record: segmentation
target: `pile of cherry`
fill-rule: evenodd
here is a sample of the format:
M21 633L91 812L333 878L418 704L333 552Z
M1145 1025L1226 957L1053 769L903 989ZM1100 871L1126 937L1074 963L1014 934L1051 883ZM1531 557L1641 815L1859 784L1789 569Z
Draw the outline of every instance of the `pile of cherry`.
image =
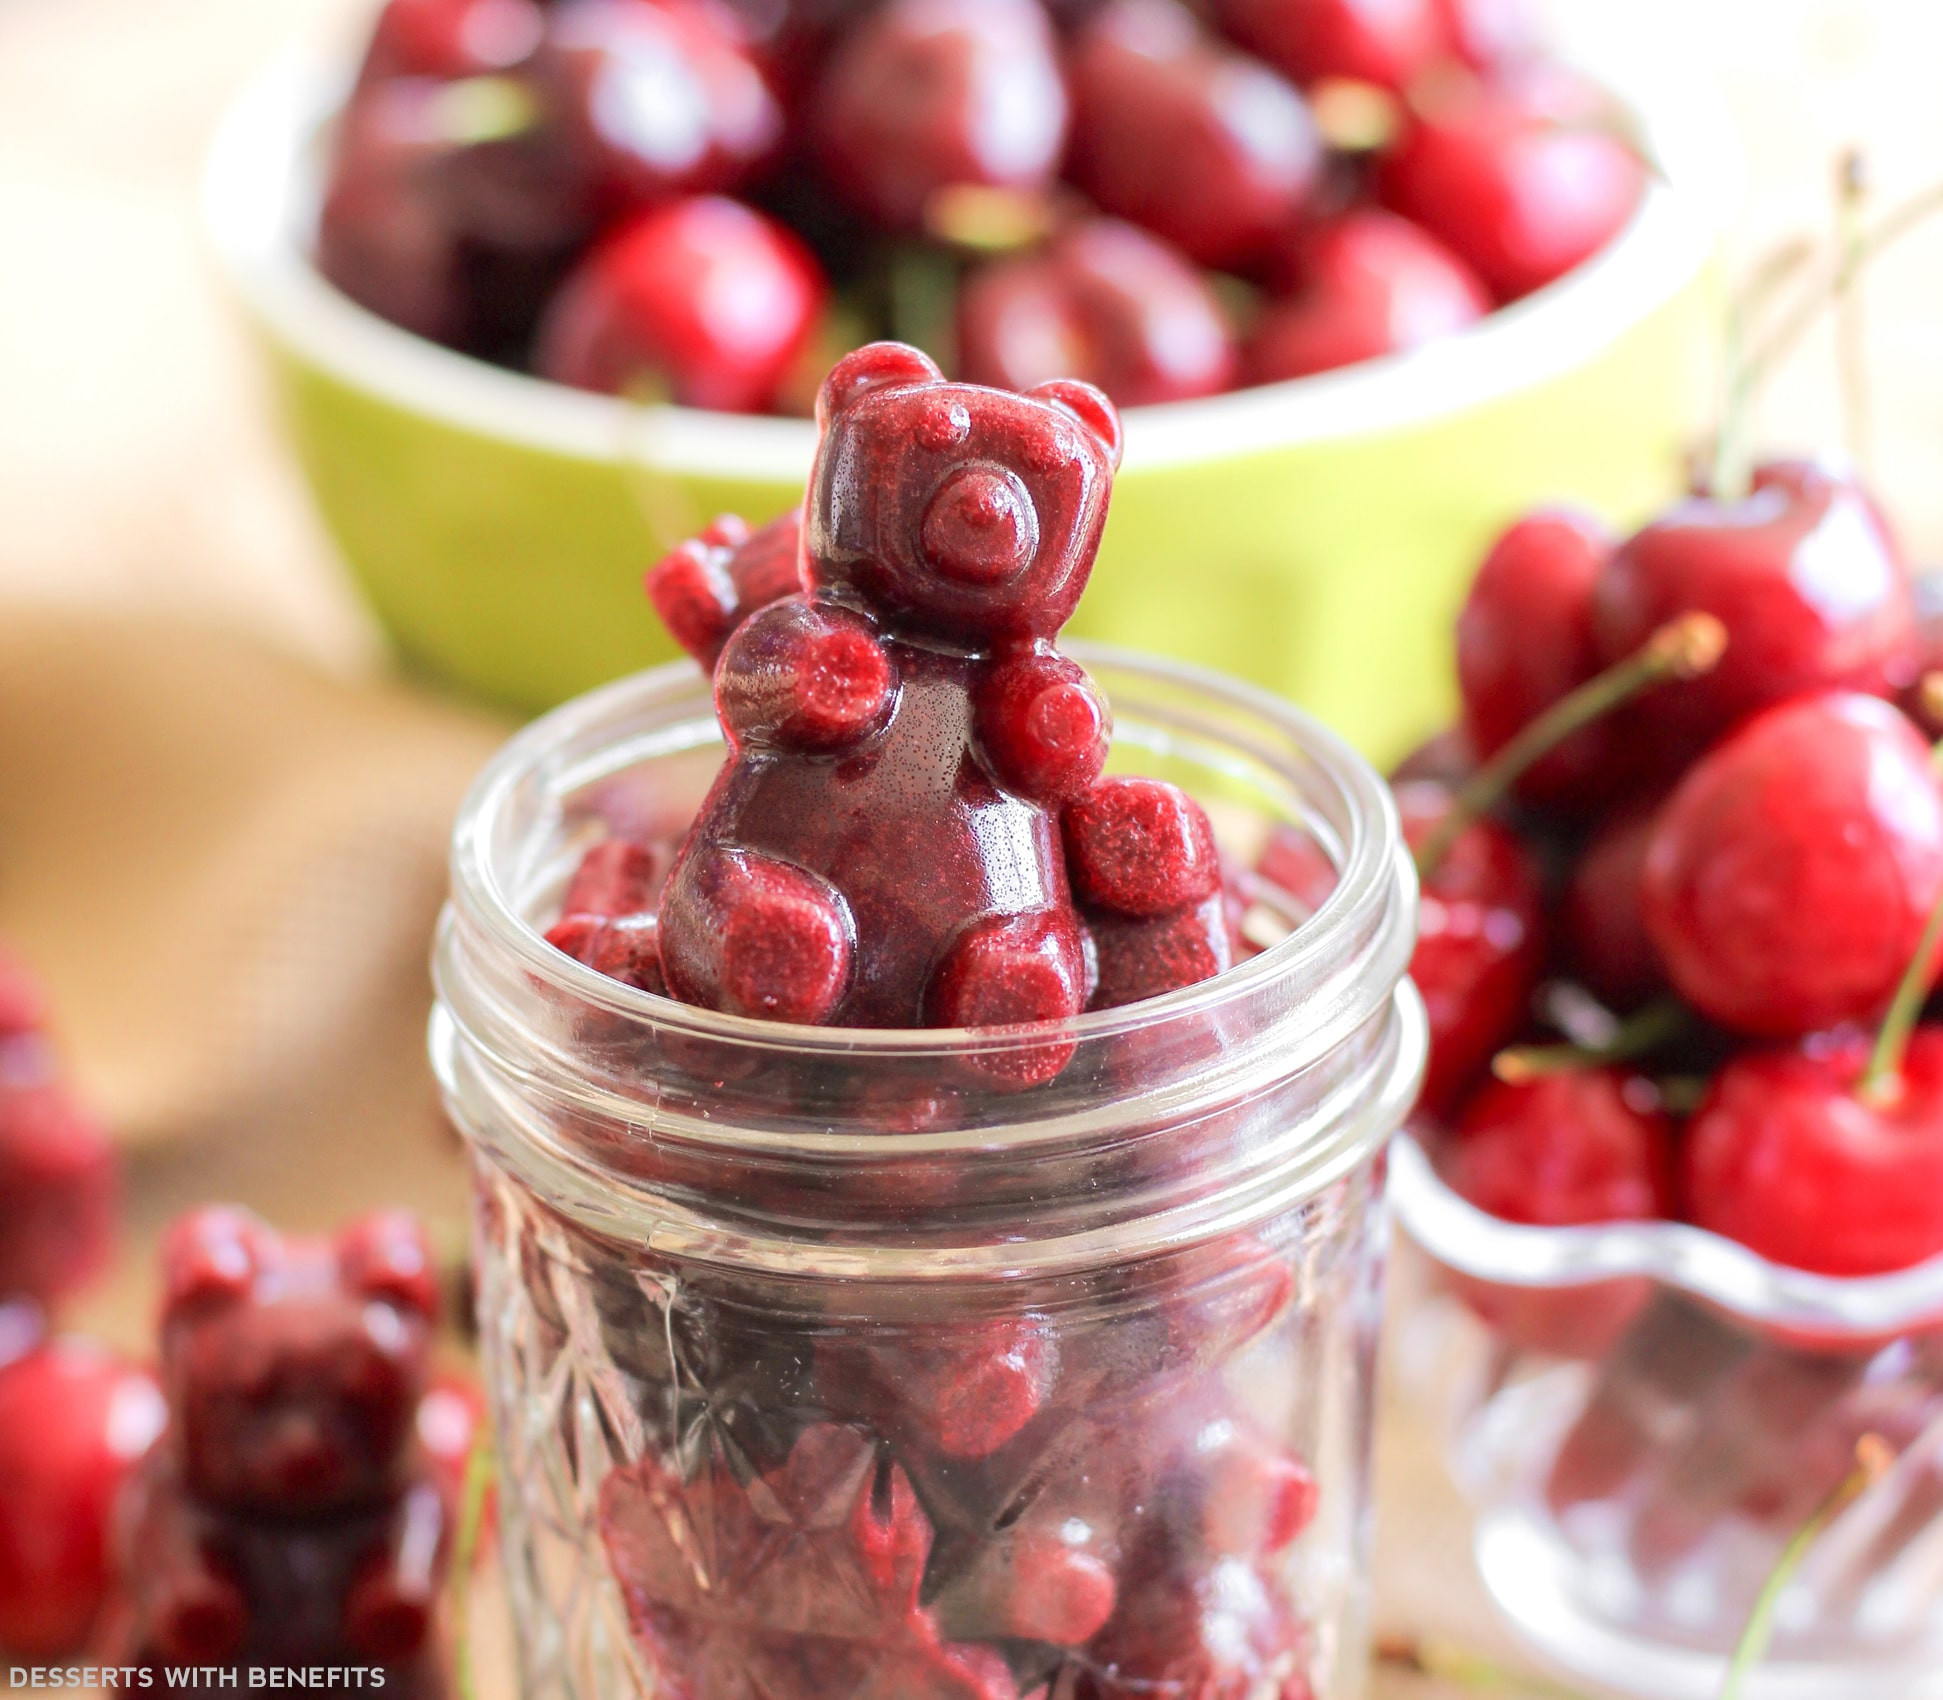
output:
M353 1664L386 1666L387 1684L426 1696L444 1691L437 1608L452 1515L482 1410L471 1383L429 1370L436 1278L423 1231L406 1216L374 1214L329 1241L285 1240L245 1212L211 1207L184 1216L165 1241L159 1370L151 1370L78 1335L49 1333L48 1319L113 1253L118 1171L111 1142L62 1083L45 1030L44 997L26 972L0 957L0 1650L26 1660L77 1656L120 1667Z
M728 411L806 411L823 366L876 335L920 343L965 380L1022 390L1058 376L1088 379L1123 406L1180 400L1348 365L1443 337L1561 277L1608 244L1636 208L1644 174L1600 94L1539 52L1520 0L765 0L388 0L339 126L316 247L323 274L367 308L415 334L568 384Z
M1457 624L1463 724L1401 769L1396 793L1424 874L1423 931L1413 970L1430 1010L1434 1050L1422 1111L1443 1126L1439 1164L1456 1190L1497 1217L1545 1226L1675 1216L1722 1234L1783 1265L1839 1276L1891 1272L1943 1254L1943 1028L1916 1021L1936 972L1943 882L1943 796L1922 714L1929 647L1904 563L1879 508L1850 476L1802 463L1763 466L1745 491L1691 495L1623 541L1568 513L1538 513L1513 525L1484 560ZM1576 690L1582 707L1626 699L1548 749L1541 721ZM1541 1044L1542 1013L1572 1042ZM1507 794L1494 781L1523 765Z

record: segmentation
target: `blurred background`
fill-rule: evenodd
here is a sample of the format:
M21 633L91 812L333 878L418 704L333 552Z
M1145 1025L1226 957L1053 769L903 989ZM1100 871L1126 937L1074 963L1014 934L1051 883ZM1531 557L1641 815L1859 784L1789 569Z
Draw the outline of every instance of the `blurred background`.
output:
M416 1205L455 1243L463 1226L460 1164L422 1063L426 941L443 887L444 834L466 780L510 723L397 679L279 439L266 380L209 255L198 216L198 174L219 115L255 70L296 34L360 38L367 0L0 0L0 931L48 981L80 1087L130 1147L131 1236L120 1267L73 1319L129 1344L144 1337L153 1233L181 1205L212 1194L238 1198L293 1226L328 1223L376 1195ZM1925 0L1628 0L1623 24L1636 45L1697 68L1722 88L1743 141L1747 192L1728 245L1732 276L1787 238L1830 230L1837 159L1861 149L1877 204L1890 206L1943 174L1943 106L1934 97L1943 9ZM1866 283L1867 429L1857 446L1916 564L1943 558L1943 317L1933 310L1943 224L1914 234ZM1392 1629L1483 1636L1459 1518L1406 1425L1386 1439L1384 1620ZM1825 330L1771 391L1757 429L1763 447L1816 451L1841 439L1841 395ZM1612 0L1553 0L1561 30L1612 20Z

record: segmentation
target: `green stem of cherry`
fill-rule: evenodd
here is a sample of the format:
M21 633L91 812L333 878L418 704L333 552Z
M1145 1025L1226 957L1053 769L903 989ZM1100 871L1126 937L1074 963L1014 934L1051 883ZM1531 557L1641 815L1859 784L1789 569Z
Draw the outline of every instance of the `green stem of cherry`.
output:
M1560 743L1656 684L1669 680L1694 678L1714 668L1728 641L1725 627L1712 615L1693 611L1661 627L1636 652L1585 683L1540 714L1471 775L1457 791L1450 810L1417 847L1415 859L1420 878L1428 879L1464 831L1501 802L1520 777Z
M1509 1084L1524 1084L1542 1077L1610 1063L1629 1061L1646 1055L1685 1030L1689 1017L1686 1007L1671 998L1652 1002L1620 1023L1607 1041L1598 1045L1574 1044L1516 1047L1500 1052L1493 1060L1493 1075Z
M1892 1100L1900 1093L1902 1064L1930 988L1933 966L1939 944L1943 944L1943 895L1939 897L1931 913L1914 956L1903 975L1878 1032L1868 1063L1855 1089L1862 1101L1879 1103Z

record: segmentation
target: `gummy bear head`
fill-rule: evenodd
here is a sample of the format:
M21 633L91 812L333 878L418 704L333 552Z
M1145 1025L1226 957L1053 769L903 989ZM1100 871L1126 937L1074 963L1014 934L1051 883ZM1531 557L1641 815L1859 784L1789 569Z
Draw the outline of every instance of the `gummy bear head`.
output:
M409 1468L418 1401L422 1394L437 1304L436 1281L423 1229L401 1212L362 1217L332 1239L285 1239L246 1211L217 1207L195 1211L175 1223L165 1244L162 1361L174 1443L189 1491L206 1504L240 1511L306 1517L383 1505L399 1491Z
M806 510L805 555L810 583L870 609L892 629L961 642L979 650L995 643L1051 637L1069 620L1090 575L1120 454L1120 428L1112 404L1091 386L1069 380L1045 384L1022 395L945 381L934 363L915 349L888 343L863 348L837 364L817 401L822 437Z

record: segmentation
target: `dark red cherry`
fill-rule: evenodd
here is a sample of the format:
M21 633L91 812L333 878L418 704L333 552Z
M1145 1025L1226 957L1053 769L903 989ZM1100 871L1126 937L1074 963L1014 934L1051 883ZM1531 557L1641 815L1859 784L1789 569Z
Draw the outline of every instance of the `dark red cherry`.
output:
M545 378L606 393L659 395L683 405L729 412L757 412L769 407L809 341L822 306L823 282L814 257L788 230L739 203L721 197L699 197L642 213L607 234L564 284L540 327L536 367Z
M1593 633L1593 593L1612 553L1613 541L1590 515L1547 509L1518 520L1497 540L1479 568L1456 624L1457 670L1466 730L1479 757L1492 756L1546 709L1597 674L1604 663ZM1610 803L1621 786L1627 740L1610 717L1582 729L1535 763L1516 784L1518 797L1530 804L1573 811Z
M1096 385L1122 408L1214 395L1232 386L1236 368L1234 337L1224 310L1203 275L1166 242L1120 220L1097 218L1062 233L1045 251L990 262L970 275L959 296L957 331L960 368L966 381L1023 391L1054 378L1076 377Z
M917 228L938 191L963 184L1030 190L1044 186L1056 172L1066 138L1068 108L1052 33L1038 0L889 0L855 27L827 64L813 99L814 146L830 179L863 213L892 228Z
M1430 1024L1430 1056L1420 1105L1432 1115L1446 1114L1490 1060L1524 1025L1545 956L1546 934L1542 875L1533 855L1507 827L1486 818L1468 824L1423 882L1419 937L1410 972L1425 1002ZM1406 839L1414 847L1440 825L1452 807L1451 791L1434 781L1409 781L1395 788Z
M545 40L530 72L552 129L559 135L603 218L666 201L675 196L734 189L762 163L782 137L783 114L731 13L701 0L562 0L548 10Z
M1893 1089L1881 1094L1857 1093L1868 1059L1869 1041L1854 1035L1816 1041L1802 1049L1751 1053L1725 1065L1689 1124L1682 1148L1681 1186L1685 1211L1693 1222L1746 1245L1771 1261L1828 1275L1863 1276L1898 1270L1943 1254L1943 1029L1923 1026L1913 1034Z
M1439 59L1448 42L1439 0L1217 0L1216 14L1225 31L1303 85L1329 78L1347 78L1401 91Z
M1611 1009L1624 1012L1638 1008L1665 989L1667 975L1645 925L1642 880L1658 804L1637 804L1621 811L1602 824L1578 855L1562 897L1559 920L1563 960L1573 976Z
M1675 989L1699 1010L1727 1027L1756 1036L1786 1038L1875 1014L1887 1002L1912 958L1943 886L1943 804L1927 744L1898 709L1873 697L1835 691L1796 698L1751 720L1693 767L1659 813L1647 851L1642 888L1646 924Z
M1645 175L1637 158L1619 139L1583 122L1566 123L1512 86L1480 85L1415 117L1384 156L1378 170L1378 190L1385 204L1431 231L1465 261L1501 301L1515 300L1558 279L1606 247L1630 219L1640 199Z
M1489 1082L1464 1105L1443 1158L1444 1173L1452 1188L1478 1208L1506 1220L1542 1227L1669 1217L1673 1207L1673 1135L1652 1083L1616 1068L1597 1067L1547 1074L1521 1083Z
M108 1536L112 1509L122 1484L164 1426L167 1414L152 1376L80 1340L55 1340L0 1366L0 1646L23 1658L65 1656L81 1651L108 1583Z
M475 78L453 83L405 77L379 83L354 98L339 120L329 182L320 213L316 255L321 273L360 305L404 330L466 352L498 358L518 353L574 250L592 229L593 207L570 162L540 128L532 96L509 78Z
M1268 305L1250 338L1245 361L1249 382L1267 383L1309 375L1413 348L1464 329L1490 310L1489 298L1468 267L1438 241L1411 223L1378 209L1364 207L1302 234L1294 260L1295 292Z
M119 1188L116 1150L100 1124L88 1115L54 1074L52 1056L44 1040L32 1035L0 1039L0 1301L24 1296L50 1306L96 1275L113 1251Z
M1280 75L1215 38L1177 0L1111 0L1078 31L1068 57L1075 116L1069 172L1105 211L1154 230L1204 266L1231 267L1249 262L1294 220L1314 186L1322 159L1319 138L1301 96Z
M362 86L393 77L410 76L450 80L510 70L527 60L540 43L544 26L543 11L534 0L388 0L377 20L359 79Z
M1749 714L1800 692L1835 687L1887 696L1915 676L1917 635L1907 572L1871 501L1854 482L1812 465L1779 462L1757 470L1750 494L1729 502L1701 495L1682 501L1620 546L1594 595L1594 632L1604 658L1627 653L1663 622L1688 610L1705 610L1723 621L1729 641L1718 666L1704 678L1669 685L1641 701L1632 712L1633 736L1676 767Z

